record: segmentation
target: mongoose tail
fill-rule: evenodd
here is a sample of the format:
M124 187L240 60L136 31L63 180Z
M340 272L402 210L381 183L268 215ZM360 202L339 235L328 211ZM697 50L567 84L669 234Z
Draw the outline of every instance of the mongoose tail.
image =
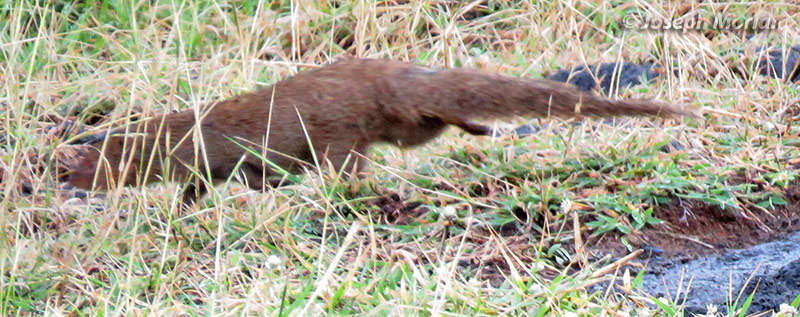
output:
M441 118L444 122L460 126L472 119L500 119L514 116L527 117L546 117L550 116L561 117L582 116L597 117L630 116L674 117L685 116L695 116L694 112L684 107L657 101L641 99L614 100L601 96L580 91L572 85L543 79L529 79L509 77L470 69L444 69L424 75L419 75L420 79L415 85L421 89L420 98L428 100L418 111ZM440 83L449 83L445 87Z

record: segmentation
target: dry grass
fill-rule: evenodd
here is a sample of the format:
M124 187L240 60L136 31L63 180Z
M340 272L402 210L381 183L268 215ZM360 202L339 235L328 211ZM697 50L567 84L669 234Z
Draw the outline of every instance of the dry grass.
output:
M609 3L497 1L462 3L450 1L407 2L242 1L95 1L88 5L63 2L12 1L0 5L0 129L5 137L0 148L0 229L0 310L9 314L195 314L252 315L354 313L391 315L608 314L619 311L647 314L681 309L677 303L654 306L656 299L622 287L593 291L586 287L608 279L620 278L615 264L582 248L573 220L588 234L631 234L656 221L647 210L676 197L701 200L741 211L768 213L798 174L798 87L754 74L757 48L785 47L798 44L797 6L780 4L716 5L742 17L763 11L784 22L779 31L759 33L747 40L734 32L687 33L623 31L616 25L630 9L671 16L689 7L645 3ZM100 129L135 116L187 109L276 82L302 70L343 56L403 59L436 66L481 68L515 76L538 77L562 67L598 62L655 60L676 71L655 84L622 90L617 96L643 96L703 107L705 119L662 122L631 120L614 125L541 119L534 121L549 127L532 137L475 138L451 131L437 141L409 152L381 146L365 156L373 161L373 173L361 180L343 181L329 175L307 174L302 182L262 195L233 184L219 187L197 211L173 220L178 190L175 183L92 194L89 198L75 197L54 178L56 152L69 148L47 131L52 116L73 116ZM732 185L726 177L747 172L759 186ZM685 149L665 154L658 148L674 139ZM706 4L695 4L697 12L712 12ZM561 212L566 200L576 208ZM739 77L732 66L749 75ZM749 58L735 57L743 49Z

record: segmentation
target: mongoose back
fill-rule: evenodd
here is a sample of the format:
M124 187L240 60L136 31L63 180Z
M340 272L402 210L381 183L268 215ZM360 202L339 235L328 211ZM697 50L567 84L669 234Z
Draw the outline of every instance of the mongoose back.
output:
M364 162L350 156L351 152L364 153L373 143L384 142L406 147L420 145L440 135L447 126L454 125L472 134L487 135L492 130L471 120L478 119L498 119L517 116L592 116L639 115L667 117L692 114L681 107L648 100L614 100L580 91L570 85L548 80L516 78L465 68L433 69L405 62L386 60L357 59L342 61L317 69L303 72L269 87L209 105L198 111L191 110L158 116L107 133L86 137L77 143L91 144L90 150L69 164L69 183L83 189L105 189L115 186L142 184L169 179L188 183L182 199L189 204L205 192L205 185L199 184L197 178L209 175L211 184L226 180L237 170L248 187L261 190L277 185L278 169L293 173L302 172L302 164L317 162L348 172L358 170Z

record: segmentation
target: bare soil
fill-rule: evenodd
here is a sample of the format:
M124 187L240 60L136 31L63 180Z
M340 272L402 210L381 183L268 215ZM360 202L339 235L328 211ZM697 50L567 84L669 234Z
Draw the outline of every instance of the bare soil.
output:
M752 206L740 209L724 209L697 201L675 200L669 204L658 207L654 214L665 222L626 236L607 234L596 237L584 232L588 252L596 260L609 254L615 260L630 253L620 239L624 238L635 247L647 250L639 258L631 262L634 273L644 269L644 280L639 290L656 297L669 298L683 305L687 313L705 313L708 304L715 304L721 310L735 301L743 289L739 305L755 290L754 298L748 312L755 313L778 309L781 303L790 303L800 292L800 248L796 247L800 241L800 214L800 184L792 184L784 194L787 204L769 210ZM496 287L502 285L511 273L507 260L496 243L495 236L503 240L503 248L510 250L523 262L536 260L534 255L527 251L541 246L541 242L514 226L505 226L501 228L476 228L467 233L466 242L473 251L458 258L461 269ZM383 213L382 222L392 224L406 224L422 219L429 210L415 203L404 203L398 195L392 195L373 201ZM553 278L559 271L546 268L533 274L545 278ZM608 284L596 286L594 290L604 290ZM419 256L420 261L437 260Z
M781 303L791 303L800 293L800 234L800 184L794 184L786 190L784 197L788 203L771 210L765 210L753 207L740 210L728 210L698 202L677 201L656 210L656 216L664 220L664 224L646 228L636 235L639 239L626 238L639 242L639 247L652 252L644 252L638 263L645 264L643 284L639 288L652 296L667 298L679 303L683 302L685 311L692 314L705 314L708 304L714 304L721 310L738 300L739 308L750 293L755 295L747 313L759 313L778 309ZM621 243L620 236L607 235L593 241L592 249L597 254L612 254L617 257L629 253ZM641 270L634 267L634 272Z
M789 203L771 210L764 210L753 208L743 208L742 210L726 209L696 201L676 200L655 210L654 215L663 220L663 224L645 228L642 232L626 237L641 246L656 250L657 255L673 258L691 259L703 256L722 253L731 249L743 249L784 237L788 233L800 230L800 184L794 184L787 189L784 197ZM620 256L629 252L620 242L621 236L606 235L593 240L593 247L600 251Z

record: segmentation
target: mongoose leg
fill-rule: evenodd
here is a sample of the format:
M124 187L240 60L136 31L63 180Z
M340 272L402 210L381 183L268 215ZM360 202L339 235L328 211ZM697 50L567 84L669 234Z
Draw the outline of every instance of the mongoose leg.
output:
M482 136L490 136L493 134L493 130L491 127L476 123L467 121L464 122L457 125L457 126L466 132L473 135Z
M208 190L207 185L206 185L196 177L192 177L191 181L187 182L181 194L181 208L189 208L195 204L198 198L206 194Z

